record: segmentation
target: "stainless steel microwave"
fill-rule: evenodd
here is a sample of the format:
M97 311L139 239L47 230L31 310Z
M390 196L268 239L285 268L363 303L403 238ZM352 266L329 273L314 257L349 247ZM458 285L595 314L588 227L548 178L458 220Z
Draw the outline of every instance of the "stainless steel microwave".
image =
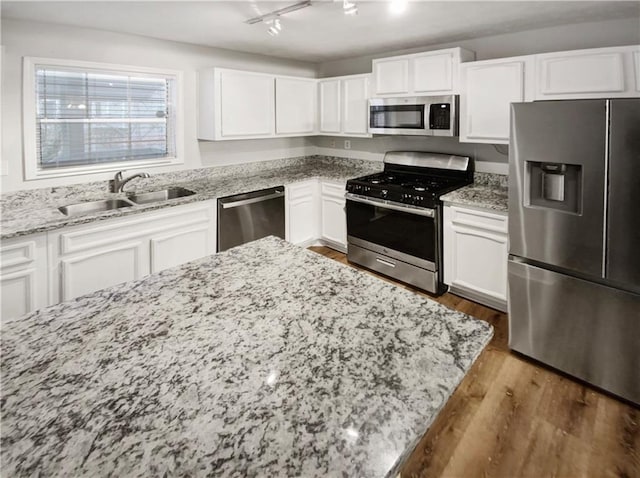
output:
M457 95L439 96L401 97L393 98L377 98L369 99L369 133L375 134L400 135L449 136L458 136L459 99Z

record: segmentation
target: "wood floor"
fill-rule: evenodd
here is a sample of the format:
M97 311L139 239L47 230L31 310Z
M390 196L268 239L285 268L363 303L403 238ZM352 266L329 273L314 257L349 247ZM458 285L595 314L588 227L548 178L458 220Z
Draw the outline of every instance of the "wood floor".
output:
M469 478L474 477L534 478L555 477L595 477L640 478L640 408L625 403L509 351L507 344L508 334L507 315L448 293L440 297L434 297L407 286L403 286L450 307L491 323L495 329L495 335L447 403L402 470L402 478L451 477ZM345 255L325 247L310 247L313 251L346 264Z

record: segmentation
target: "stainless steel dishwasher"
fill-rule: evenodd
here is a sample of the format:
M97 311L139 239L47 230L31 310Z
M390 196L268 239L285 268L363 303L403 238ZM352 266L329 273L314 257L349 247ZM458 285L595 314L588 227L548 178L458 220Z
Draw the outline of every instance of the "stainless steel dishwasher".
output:
M217 202L218 213L217 230L217 252L224 251L235 246L271 235L285 239L285 210L284 186L272 188L221 198Z

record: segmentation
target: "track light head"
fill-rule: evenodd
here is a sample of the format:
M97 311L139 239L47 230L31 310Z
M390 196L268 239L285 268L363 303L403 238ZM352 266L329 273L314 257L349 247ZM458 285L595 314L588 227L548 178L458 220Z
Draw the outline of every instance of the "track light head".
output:
M343 0L343 10L344 14L349 15L356 15L358 12L357 4L348 0Z

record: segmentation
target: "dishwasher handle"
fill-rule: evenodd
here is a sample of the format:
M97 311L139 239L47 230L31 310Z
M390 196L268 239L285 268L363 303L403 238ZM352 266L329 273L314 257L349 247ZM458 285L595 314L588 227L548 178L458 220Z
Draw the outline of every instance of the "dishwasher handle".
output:
M225 203L221 203L222 209L228 209L238 207L246 205L265 201L281 197L285 194L283 190L277 190L270 194L255 197L247 199L244 199L232 202Z

